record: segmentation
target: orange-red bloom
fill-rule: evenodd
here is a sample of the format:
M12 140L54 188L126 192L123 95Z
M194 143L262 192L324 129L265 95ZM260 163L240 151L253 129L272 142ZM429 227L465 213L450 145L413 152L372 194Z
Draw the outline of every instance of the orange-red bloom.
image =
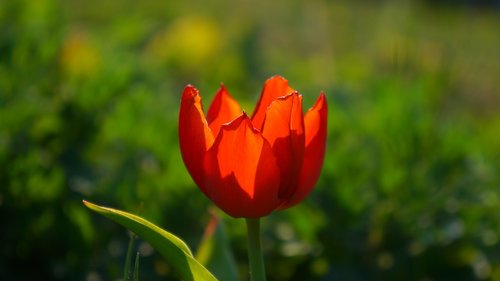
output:
M302 201L312 189L318 178L324 160L327 122L327 105L325 95L321 93L315 104L304 116L302 110L302 96L288 85L288 81L278 75L267 80L256 108L251 118L245 113L222 85L216 94L205 117L202 107L201 98L197 89L190 85L184 89L179 116L179 137L181 153L185 164L194 181L207 197L228 214L234 217L256 218L267 215L274 210L288 208Z

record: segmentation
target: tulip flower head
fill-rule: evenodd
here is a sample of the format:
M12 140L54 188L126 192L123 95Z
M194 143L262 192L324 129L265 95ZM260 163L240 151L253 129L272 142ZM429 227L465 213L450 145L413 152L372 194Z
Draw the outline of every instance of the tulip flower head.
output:
M205 116L202 106L199 91L191 85L186 86L183 92L179 116L179 138L182 157L189 173L202 192L221 209L233 217L258 218L267 215L276 210L289 208L301 202L312 190L320 174L325 152L327 117L327 104L325 96L322 92L314 105L304 115L302 109L302 96L288 85L288 81L279 76L274 76L266 81L259 101L251 117L244 112L222 84L218 90Z

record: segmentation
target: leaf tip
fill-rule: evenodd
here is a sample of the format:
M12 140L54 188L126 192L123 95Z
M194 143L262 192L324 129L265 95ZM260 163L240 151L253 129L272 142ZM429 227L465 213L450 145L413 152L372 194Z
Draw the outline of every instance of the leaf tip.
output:
M92 203L85 200L82 200L83 204L88 208L92 210L96 210L98 206Z

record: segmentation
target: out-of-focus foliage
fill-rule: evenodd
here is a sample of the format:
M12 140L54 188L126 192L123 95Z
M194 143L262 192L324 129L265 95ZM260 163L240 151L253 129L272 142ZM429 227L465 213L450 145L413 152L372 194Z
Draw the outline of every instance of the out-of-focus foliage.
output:
M500 21L498 2L450 1L228 1L36 0L0 0L0 280L111 280L121 278L128 237L122 228L88 211L81 203L82 198L142 215L186 240L195 250L209 217L209 201L196 189L182 164L177 143L177 117L180 93L187 82L196 85L208 102L222 81L250 113L265 79L276 73L285 76L304 96L305 106L310 106L320 90L326 91L330 107L329 140L324 170L316 189L302 205L272 215L263 221L268 280L500 280L500 92ZM176 280L169 267L149 245L141 241L137 247L141 255L140 280ZM247 275L244 221L223 217L242 277Z

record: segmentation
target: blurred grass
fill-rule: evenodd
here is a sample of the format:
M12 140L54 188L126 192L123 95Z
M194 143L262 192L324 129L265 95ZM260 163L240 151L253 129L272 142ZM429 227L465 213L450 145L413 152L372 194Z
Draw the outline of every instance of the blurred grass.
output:
M222 81L248 112L252 110L265 79L277 73L286 77L303 95L307 108L323 89L328 95L330 110L328 150L321 179L309 199L296 208L274 214L264 220L266 258L270 280L500 280L499 234L500 132L499 96L500 52L500 17L497 3L432 3L428 1L308 1L215 1L209 5L203 1L164 2L158 1L103 1L9 0L0 2L0 245L0 280L106 280L120 277L128 238L120 227L87 212L79 202L84 199L138 213L184 238L195 248L209 219L209 203L195 187L181 162L177 141L177 117L180 92L188 82L200 88L206 107ZM143 242L137 246L141 256L141 280L173 279L167 264ZM245 231L241 220L225 219L241 274L246 277Z

